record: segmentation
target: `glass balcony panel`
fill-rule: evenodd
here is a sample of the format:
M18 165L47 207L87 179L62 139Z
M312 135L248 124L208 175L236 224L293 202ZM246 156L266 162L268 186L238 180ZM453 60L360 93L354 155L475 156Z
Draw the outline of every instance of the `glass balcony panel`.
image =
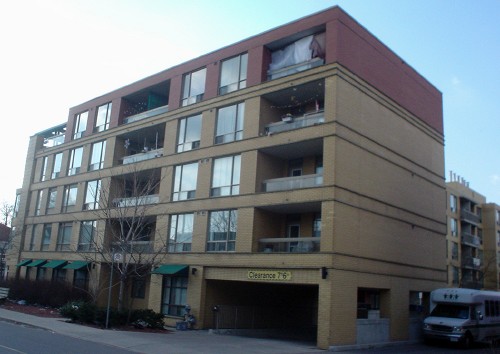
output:
M320 252L320 237L298 237L296 238L263 238L259 240L259 252L270 253L278 252L291 253L305 253Z
M149 195L136 197L124 198L115 198L112 202L114 207L133 207L141 205L146 205L155 204L159 203L159 195L155 194L156 195Z
M316 125L324 123L324 111L319 111L317 112L305 114L301 117L296 117L284 116L281 122L272 123L265 127L265 131L267 135L288 131L302 128Z
M122 162L124 165L134 163L151 159L163 156L163 148L152 150L151 150L132 155L127 156L123 157Z
M144 119L153 117L168 112L168 105L158 107L144 112L127 117L123 120L124 124L128 124L134 122Z
M289 190L315 187L323 185L323 178L322 174L313 174L311 175L306 175L294 177L289 177L272 179L264 181L264 191L269 192Z
M52 147L60 145L64 143L65 138L65 134L55 136L46 138L45 137L43 146L46 147Z

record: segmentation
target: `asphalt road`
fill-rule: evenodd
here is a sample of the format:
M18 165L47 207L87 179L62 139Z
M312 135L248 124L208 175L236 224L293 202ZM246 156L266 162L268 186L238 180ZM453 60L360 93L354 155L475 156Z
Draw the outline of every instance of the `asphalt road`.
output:
M75 354L130 354L135 352L99 343L96 343L75 338L54 333L50 331L34 327L18 324L8 322L0 321L0 354Z

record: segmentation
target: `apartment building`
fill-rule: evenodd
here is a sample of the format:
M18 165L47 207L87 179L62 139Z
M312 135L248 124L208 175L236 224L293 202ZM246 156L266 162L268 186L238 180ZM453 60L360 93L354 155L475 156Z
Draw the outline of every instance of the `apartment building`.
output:
M450 172L450 180L447 184L448 204L447 212L449 225L447 239L448 285L454 287L499 290L500 258L500 207L494 203L487 203L486 197L470 188L468 182Z
M166 324L174 325L181 320L188 303L197 328L227 329L270 333L310 334L319 348L413 339L420 308L431 290L446 284L446 188L444 180L444 148L441 93L379 40L337 6L219 49L71 108L66 122L31 137L15 221L18 251L9 256L10 275L35 279L58 279L89 287L108 285L110 270L130 260L136 263L154 261L152 272L128 280L125 295L136 306L164 313ZM113 258L95 250L109 250ZM113 287L113 305L118 290ZM120 220L130 221L125 228Z

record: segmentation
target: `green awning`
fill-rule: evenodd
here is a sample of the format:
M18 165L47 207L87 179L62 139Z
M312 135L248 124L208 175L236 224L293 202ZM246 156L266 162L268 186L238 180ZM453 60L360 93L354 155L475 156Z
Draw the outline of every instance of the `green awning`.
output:
M155 269L152 273L154 274L171 275L187 275L188 273L189 266L187 265L182 265L164 264Z
M47 262L47 260L33 260L32 263L25 265L28 267L37 267L41 266Z
M19 267L22 266L26 266L28 264L33 260L31 259L26 259L22 261L15 266Z
M64 260L54 260L50 261L41 267L44 268L51 268L55 269L60 267L66 264L68 262Z
M84 261L75 261L71 263L64 266L63 269L69 269L78 270L82 268L87 266L90 262Z

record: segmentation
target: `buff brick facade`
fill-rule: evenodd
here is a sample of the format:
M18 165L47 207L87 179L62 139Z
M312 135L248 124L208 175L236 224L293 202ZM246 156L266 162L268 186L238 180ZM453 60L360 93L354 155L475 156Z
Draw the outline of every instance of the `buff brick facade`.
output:
M165 315L165 323L172 327L185 320L184 305L189 305L195 320L188 324L197 329L231 330L236 333L308 339L323 348L415 339L429 292L446 284L446 189L444 181L444 145L441 93L339 7L333 7L197 58L71 108L67 122L31 137L22 187L19 191L16 219L17 247L8 257L9 277L49 280L64 273L67 282L83 281L106 290L112 266L104 254L124 247L141 260L155 258L149 270L127 280L126 297L134 308L149 308ZM118 243L112 231L121 212L132 218L133 210L143 212L150 226L140 238ZM158 180L155 189L142 196L132 187ZM115 307L119 290L114 285L111 300ZM90 186L99 182L99 194L92 196ZM62 260L61 269L48 266L52 260ZM282 58L293 51L291 63ZM97 302L104 305L107 296L101 296ZM85 268L76 266L85 258Z

